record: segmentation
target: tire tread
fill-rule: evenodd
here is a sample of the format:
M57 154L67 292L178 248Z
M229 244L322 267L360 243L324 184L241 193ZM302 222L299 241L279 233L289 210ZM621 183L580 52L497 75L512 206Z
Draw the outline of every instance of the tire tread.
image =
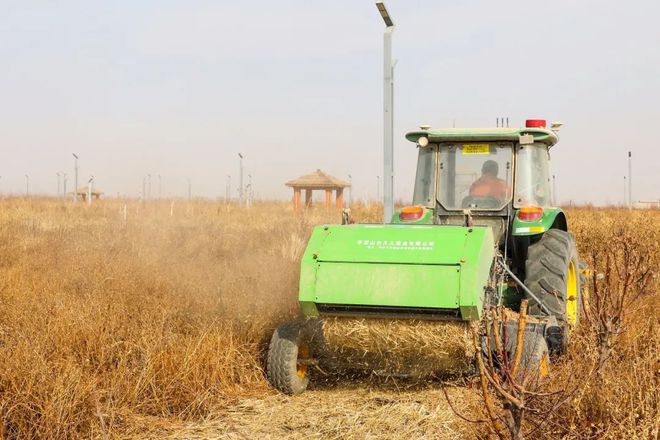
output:
M567 297L566 287L568 274L568 266L572 259L578 265L574 239L570 233L556 229L551 229L545 233L539 241L529 246L525 269L526 275L525 284L531 292L535 294L551 311L561 323L565 320ZM537 315L542 314L541 304L532 297L528 297L530 314Z
M296 365L298 353L298 347L304 336L302 326L296 322L287 322L279 326L274 332L269 345L266 369L267 377L272 386L283 393L291 395L302 393L306 388L309 381L308 377L300 378L296 372Z

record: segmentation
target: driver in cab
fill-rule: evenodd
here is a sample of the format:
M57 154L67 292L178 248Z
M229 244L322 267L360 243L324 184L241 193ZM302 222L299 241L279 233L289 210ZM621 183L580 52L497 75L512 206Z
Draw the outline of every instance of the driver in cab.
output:
M497 177L499 169L498 163L493 160L488 160L483 163L481 177L472 183L468 194L473 197L485 197L494 198L501 201L507 200L509 190L506 181Z

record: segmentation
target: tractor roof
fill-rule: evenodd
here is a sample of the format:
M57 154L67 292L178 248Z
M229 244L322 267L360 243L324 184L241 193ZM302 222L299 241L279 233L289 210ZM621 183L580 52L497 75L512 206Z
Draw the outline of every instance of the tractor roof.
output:
M429 142L460 142L483 141L518 141L521 135L532 134L536 142L543 142L550 148L558 142L558 136L554 131L543 128L523 128L460 128L424 129L407 133L406 138L412 142L418 142L419 138L424 136L428 138Z

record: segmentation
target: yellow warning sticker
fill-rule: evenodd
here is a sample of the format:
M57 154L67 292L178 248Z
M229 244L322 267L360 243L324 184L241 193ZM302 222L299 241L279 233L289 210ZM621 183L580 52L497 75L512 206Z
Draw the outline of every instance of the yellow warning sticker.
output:
M489 154L490 151L489 144L463 144L463 154Z

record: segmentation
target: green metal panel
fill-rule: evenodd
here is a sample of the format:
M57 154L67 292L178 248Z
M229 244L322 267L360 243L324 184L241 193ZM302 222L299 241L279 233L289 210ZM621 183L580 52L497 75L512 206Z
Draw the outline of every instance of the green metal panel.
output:
M428 307L454 309L459 307L459 265L376 264L372 263L345 263L323 262L318 264L315 298L318 303L382 306Z
M466 228L458 226L436 227L432 225L401 225L363 224L361 225L333 225L315 229L313 235L326 236L323 240L310 240L309 247L316 248L312 253L316 255L316 260L321 261L348 262L394 263L421 264L427 263L438 264L457 264L462 255L465 239L468 233Z
M460 282L461 286L459 299L461 315L464 320L480 320L482 315L486 289L495 255L495 246L491 227L473 227L467 228L469 232L465 244L464 255L461 262L462 267Z
M299 303L301 311L304 316L313 317L318 317L319 315L318 308L317 310L316 305L314 302L306 301L300 301Z
M430 142L449 142L492 141L518 141L521 134L530 134L534 136L534 140L552 146L558 142L558 137L554 131L543 128L475 128L470 129L462 128L447 128L443 129L436 129L420 130L407 133L406 138L412 142L417 142L419 138L423 136L427 137Z
M518 210L513 220L511 233L515 236L527 236L540 234L545 232L551 228L555 221L558 215L564 215L562 209L553 207L549 208L543 208L543 216L537 221L521 221L518 216Z
M483 306L484 290L487 284L494 253L494 244L491 228L438 225L337 225L315 227L302 260L299 299L303 313L314 317L319 313L313 303L327 303L331 304L444 308L460 308L463 319L479 319Z

